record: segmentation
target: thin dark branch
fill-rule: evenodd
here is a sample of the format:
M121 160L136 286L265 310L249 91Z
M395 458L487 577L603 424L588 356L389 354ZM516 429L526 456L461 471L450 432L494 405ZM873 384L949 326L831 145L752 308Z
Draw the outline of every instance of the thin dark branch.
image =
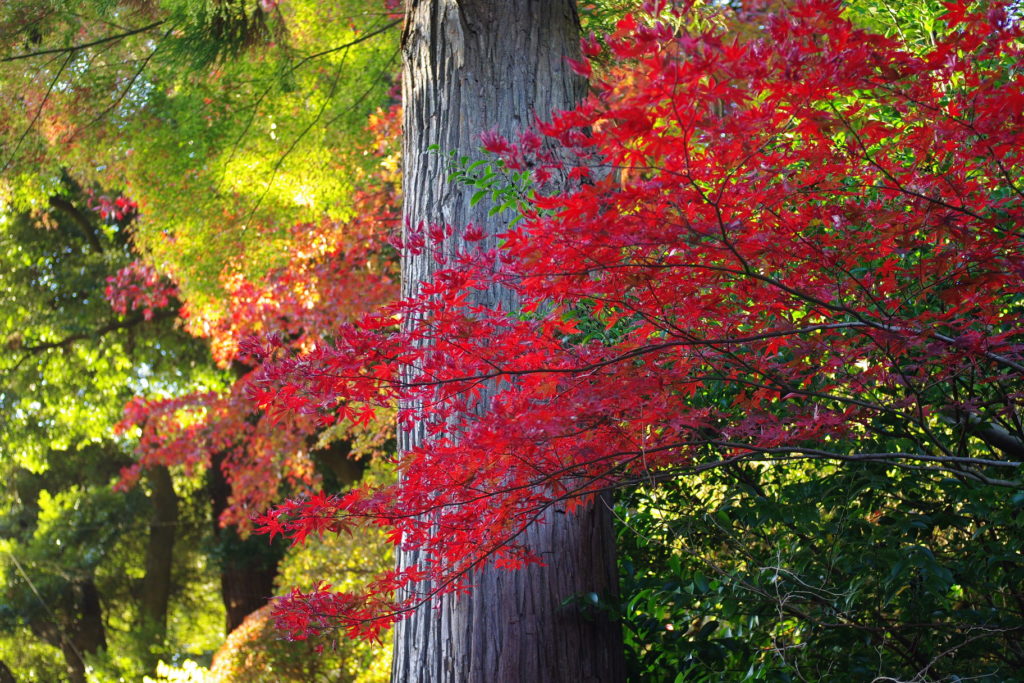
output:
M157 44L151 52L144 58L139 66L133 74L128 83L113 102L91 120L85 127L87 128L96 124L102 120L105 116L115 110L123 101L144 71L152 59L160 49L160 44ZM164 35L164 39L170 36L171 32L169 29Z
M308 55L301 59L290 71L293 71L306 62L326 55L346 49L376 36L402 23L403 19L396 19L376 29L372 30L345 44L341 45Z
M305 56L285 71L284 75L293 73L306 63L314 59L346 49L383 33L399 24L403 20L395 20L379 28L367 32L350 42L316 53ZM232 146L232 150L225 164L225 169L215 191L219 192L227 173L227 166L232 162L244 139L257 117L260 105L273 88L272 84L262 91L252 107L252 112L245 126Z
M0 58L0 63L11 62L44 55L59 54L67 52L73 54L77 51L104 44L117 41L138 34L146 32L163 25L165 21L161 20L136 29L129 30L119 34L105 37L85 43L57 48L52 48Z
M816 331L866 327L862 322L850 322L816 325L807 327L773 331L744 337L707 339L695 339L679 340L642 346L613 357L585 365L565 368L533 368L517 370L502 370L470 376L415 382L402 383L401 386L410 388L424 386L431 386L470 381L481 381L501 377L540 374L575 374L592 372L605 367L667 349L678 347L682 347L741 344L781 337L810 333Z
M33 117L24 130L19 138L10 155L0 171L5 171L15 159L20 148L40 117L57 82L73 58L74 52L68 54L61 66L50 82L47 91Z
M963 206L956 206L936 197L929 196L911 189L907 187L895 177L891 171L879 163L871 154L860 136L849 121L841 114L836 106L830 102L829 106L844 126L853 137L861 151L864 159L871 165L878 169L887 180L892 183L893 187L882 185L874 185L879 189L894 189L906 195L915 197L986 223L988 222L984 217Z
M21 358L8 372L16 370L25 360L34 355L50 350L61 348L68 348L78 341L99 338L116 331L133 328L143 323L171 319L178 315L177 309L171 308L163 308L153 312L149 320L140 312L136 311L121 320L112 321L93 330L85 332L71 334L59 340L41 342L31 345L22 346L18 349L22 354Z

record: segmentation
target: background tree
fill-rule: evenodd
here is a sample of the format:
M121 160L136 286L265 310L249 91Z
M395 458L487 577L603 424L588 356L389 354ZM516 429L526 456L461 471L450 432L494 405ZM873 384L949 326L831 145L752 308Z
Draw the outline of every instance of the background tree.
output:
M118 457L103 465L102 473L129 466L123 487L133 482L171 484L162 474L172 467L174 484L213 516L216 542L190 545L210 551L205 560L222 571L221 589L229 629L269 599L282 549L245 538L249 511L273 500L281 476L284 492L295 493L319 479L308 454L315 445L338 439L337 447L321 449L322 470L352 482L363 466L351 467L347 454L363 457L387 442L386 430L348 440L340 424L327 436L313 420L294 421L277 435L269 418L262 424L244 395L244 359L238 359L237 339L255 331L276 332L305 349L334 321L390 297L392 260L380 234L393 224L394 166L385 131L394 116L381 112L371 149L364 144L366 116L387 100L397 35L385 4L290 3L279 9L267 3L186 2L182 3L81 3L75 8L9 2L0 17L5 45L3 88L11 94L3 132L4 201L25 206L67 168L80 177L130 188L143 210L134 226L132 247L147 251L161 273L173 272L189 304L181 321L194 334L212 338L214 360L239 372L233 392L230 377L208 368L208 381L181 365L182 382L131 382L118 388L147 397L133 401L116 437L114 414L76 413L94 419L96 431L118 443ZM125 317L142 317L160 304L145 300L155 269L118 272L110 294ZM162 496L163 516L155 520L150 556L170 555L174 497ZM130 440L149 434L178 448L158 450L143 442L138 463L131 462ZM143 604L155 614L162 604L157 591L147 591ZM205 492L187 477L208 470ZM153 314L164 320L177 315L177 307ZM374 220L353 221L356 211L373 214ZM386 170L366 180L378 165Z
M3 518L6 627L27 627L39 638L62 651L72 680L84 680L87 656L103 650L110 641L104 608L121 612L133 623L132 647L139 651L143 670L152 665L164 646L172 587L173 547L179 523L178 498L166 467L155 468L138 494L124 498L109 490L117 471L130 461L129 450L110 431L126 398L142 386L179 386L203 380L202 347L173 326L174 309L113 311L104 292L118 268L133 269L128 227L135 216L134 204L123 198L112 200L85 192L66 175L35 208L9 210L3 217L3 322L6 333L0 399L3 403L2 438L7 455L2 464L8 507ZM158 296L174 296L167 288Z

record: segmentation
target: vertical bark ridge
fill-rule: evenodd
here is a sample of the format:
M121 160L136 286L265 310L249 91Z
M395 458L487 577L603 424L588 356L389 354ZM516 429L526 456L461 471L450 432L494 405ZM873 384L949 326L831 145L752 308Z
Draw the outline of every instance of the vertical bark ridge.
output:
M488 202L470 206L471 189L448 183L448 151L479 159L480 133L491 129L511 138L532 124L535 116L573 107L585 93L585 82L568 68L566 58L579 59L579 24L574 0L406 0L406 26L403 41L404 169L405 227L445 223L459 229L472 222L485 230L484 248L496 247L496 235L508 227L501 216L488 217ZM544 558L548 565L512 572L488 568L475 572L470 596L442 598L440 610L426 604L396 627L392 681L403 683L501 681L559 682L616 681L625 679L620 628L605 615L588 614L571 601L574 596L591 592L609 596L616 592L617 578L610 512L602 505L571 515L549 509L543 524L531 526L524 541ZM428 253L402 257L402 295L410 296L441 267ZM515 310L518 305L510 290L494 288L480 294L475 303ZM420 425L399 435L399 447L404 453L425 441L426 425ZM418 551L402 551L398 560L402 567L419 562ZM458 232L443 247L448 256L462 245ZM428 151L433 144L440 148L440 154ZM417 589L428 593L429 584Z

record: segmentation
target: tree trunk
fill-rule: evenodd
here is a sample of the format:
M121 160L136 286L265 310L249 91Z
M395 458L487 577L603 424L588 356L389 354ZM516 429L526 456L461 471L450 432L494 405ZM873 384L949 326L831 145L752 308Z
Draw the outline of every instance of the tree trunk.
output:
M566 57L579 58L579 23L574 0L407 0L403 81L405 226L448 224L461 228L471 222L486 232L485 248L497 245L495 235L508 226L501 216L489 217L487 201L470 207L471 189L448 183L447 152L479 158L480 132L493 130L510 137L530 126L534 116L572 107L584 93L585 83L568 68ZM474 574L472 595L444 598L440 611L425 605L396 627L392 679L395 683L505 681L557 682L616 681L625 679L620 626L603 614L586 614L572 598L592 592L609 597L617 592L613 531L607 509L597 506L573 516L551 511L546 522L529 529L526 540L548 565L514 572L486 568ZM430 254L403 255L403 295L412 295L438 267ZM495 288L481 294L475 303L515 310L518 305L509 291ZM423 442L424 427L400 434L400 447L404 452ZM401 552L400 567L417 562L418 552ZM444 245L450 252L460 247L458 234ZM437 145L443 154L430 153L430 145Z
M74 580L66 586L61 602L62 610L67 613L67 617L56 617L61 620L59 624L48 619L39 619L28 624L35 635L51 645L61 649L70 683L86 683L86 667L85 656L106 648L105 631L99 593L92 578Z
M143 580L140 610L143 631L149 635L150 645L149 651L151 661L146 665L155 666L159 647L164 643L167 623L167 613L171 589L171 580L176 527L178 519L178 501L169 470L164 465L148 469L148 477L151 488L152 515L145 559L145 575Z
M265 606L274 595L274 581L277 575L277 562L272 563L261 560L258 555L255 559L259 562L254 562L252 556L242 551L231 551L232 557L224 558L221 573L221 592L226 611L226 633L230 633L241 624L248 615ZM238 539L238 543L243 546L261 541L266 545L266 540L261 537L251 537L244 540ZM234 530L223 530L227 534L234 534Z
M208 472L208 485L211 498L214 532L218 542L217 553L219 557L222 600L226 611L226 633L231 633L249 614L266 605L273 596L274 582L278 572L278 565L283 556L283 545L279 542L270 544L264 536L252 536L242 539L233 527L222 528L219 523L220 515L228 506L232 489L223 472L225 454L220 453L211 458L211 466Z

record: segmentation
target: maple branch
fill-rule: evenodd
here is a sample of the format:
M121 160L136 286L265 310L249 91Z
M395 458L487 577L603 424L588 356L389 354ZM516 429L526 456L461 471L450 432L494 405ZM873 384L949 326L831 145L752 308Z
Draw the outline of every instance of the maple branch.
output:
M956 469L942 466L943 464L958 465L978 465L1016 469L1022 466L1024 462L953 456L920 454L897 452L856 453L845 454L818 449L795 447L782 447L762 448L747 444L708 440L705 444L745 451L739 455L687 466L671 468L652 473L648 476L624 481L616 487L668 480L678 476L694 474L740 462L787 462L797 460L833 460L847 462L877 462L909 469L921 469L929 471L939 471L970 478L984 484L1014 488L1024 487L1023 481L992 478L973 470ZM934 466L926 467L911 465L904 461L932 462Z
M953 346L959 345L956 339L936 332L917 332L913 330L875 321L848 307L829 303L819 298L791 287L773 278L752 271L740 273L749 277L759 280L776 287L796 297L823 307L828 310L847 314L855 318L857 322L843 323L852 327L860 325L882 331L899 334L917 333ZM988 351L984 351L980 354L995 362L1009 367L1024 374L1024 365L1000 354L996 354ZM735 272L728 269L721 269L730 272Z
M749 461L779 462L796 458L759 457L775 455L794 455L814 459L832 459L854 461L890 462L893 457L926 461L968 462L1004 467L1018 467L1023 463L970 458L948 458L918 454L896 453L875 453L841 454L814 449L782 448L761 449L731 442L706 442L726 447L738 447L748 450L749 454L657 472L650 477L612 482L606 487L594 488L591 482L608 477L581 477L582 483L568 489L563 494L547 498L529 510L524 510L516 515L517 523L514 529L486 547L454 571L442 577L425 579L416 583L429 585L427 590L413 593L414 588L407 586L403 589L413 596L404 603L392 603L393 607L384 617L394 617L414 611L433 598L449 593L465 576L485 563L498 551L509 546L533 524L537 523L548 510L567 500L604 493L618 488L674 478L682 474L692 474ZM563 476L571 467L549 474L539 480L515 487L507 487L458 502L427 507L416 513L388 515L388 519L425 517L445 507L461 506L474 501L524 488L535 489L546 481ZM1020 488L1021 482L990 478L973 471L968 472L942 467L930 467L925 469L970 477L987 484ZM889 632L896 640L903 642L892 626L883 620L886 626L880 629L851 620L842 620L846 625L867 630ZM820 623L798 608L790 608L786 612ZM349 624L370 623L373 618L343 618ZM338 615L321 613L321 617L328 621ZM618 463L606 471L609 475L622 464ZM430 554L430 549L421 547L418 551ZM375 516L348 512L350 516ZM671 444L662 448L677 447L682 444ZM637 453L629 460L634 460L643 454ZM906 463L892 462L898 467ZM759 590L751 584L748 589ZM329 625L325 630L337 629ZM814 602L812 593L807 595Z
M980 139L985 139L985 146L1004 179L1013 191L1020 197L1024 199L1024 191L1014 180L1002 160L995 152L992 146L988 141L987 136L978 131L974 124L960 117L951 114L944 108L935 106L923 100L916 98L901 90L892 87L885 83L880 83L878 87L915 105L962 126Z
M0 63L11 62L30 58L38 56L68 52L72 53L95 46L124 39L131 36L149 31L164 24L165 20L161 20L136 29L132 29L116 35L109 36L85 43L57 48L53 48L41 50L0 58Z
M752 278L777 288L797 298L822 307L827 310L852 316L856 321L835 324L836 326L855 327L867 327L887 332L902 334L909 332L920 334L953 346L959 345L956 339L936 332L920 332L890 324L876 321L845 305L834 304L789 286L774 278L759 273L752 269L742 270L709 264L689 263L665 263L643 264L622 263L618 264L602 264L580 271L567 271L559 274L569 275L588 273L598 273L615 268L656 268L660 269L681 268L701 269ZM1024 364L1002 355L983 350L982 355L992 361L1009 367L1024 374ZM727 341L707 340L701 343L730 343ZM757 339L741 339L736 342L757 341ZM795 329L794 333L801 332Z
M40 117L58 80L72 60L74 52L68 54L64 61L50 82L47 90L31 120L23 131L5 163L0 171L6 171L16 157L20 148Z
M787 330L780 330L742 337L680 340L642 346L613 357L585 365L567 368L550 368L506 369L469 376L403 383L394 383L401 387L412 388L426 386L437 386L446 384L471 381L476 382L506 376L521 376L537 374L574 374L591 372L608 366L670 348L681 347L741 344L781 337L810 333L815 331L864 327L862 322L844 322L817 325Z
M1017 468L1023 466L1024 462L956 456L944 456L899 452L872 452L845 454L819 449L796 447L770 447L761 448L747 444L711 440L706 443L724 448L738 449L758 454L771 455L780 455L791 454L795 456L814 459L822 458L849 461L915 460L930 462L982 465L994 467Z
M966 433L981 439L989 445L1015 457L1024 459L1024 440L996 424L984 421L978 415L970 415L963 419L954 419L951 415L952 411L944 411L942 418L947 424L964 427Z
M1024 462L898 452L839 453L818 449L795 447L759 447L749 444L709 439L674 442L632 451L618 451L596 458L544 472L538 477L520 484L481 491L477 494L455 501L435 503L402 513L390 512L386 515L389 520L413 519L450 508L458 508L469 504L519 491L538 489L553 481L558 482L567 479L579 480L583 483L551 498L551 502L565 501L585 495L674 479L680 476L688 476L745 462L787 462L797 460L835 460L849 462L877 462L899 466L908 466L904 461L916 461L955 465L977 465L1015 469L1023 466ZM618 478L616 472L650 454L678 450L682 448L704 445L745 452L736 455L699 463L689 462L683 465L647 473L643 477ZM929 469L970 477L987 484L1018 488L1024 486L1024 482L991 478L977 472L943 467L929 467ZM581 472L581 468L611 462L603 474ZM345 511L345 516L377 518L380 514ZM608 481L606 486L592 487L592 483L599 480Z
M563 494L549 498L533 510L526 521L520 520L521 525L516 531L494 543L466 566L440 582L431 582L435 585L411 605L396 610L391 614L396 615L416 609L486 561L496 551L513 543L531 524L536 523L547 510L560 503L582 496L611 491L618 488L674 478L682 474L694 474L747 461L779 462L794 459L832 459L848 461L868 461L888 463L894 458L927 461L965 462L1005 467L1020 467L1023 463L970 458L945 457L903 453L873 453L841 454L815 449L778 448L764 449L726 442L707 442L726 447L746 448L750 454L654 473L652 477L619 482L595 489L589 484L599 477L591 477ZM475 498L455 503L428 507L417 514L389 516L394 519L405 517L420 517L450 506L459 506L488 497L504 494L516 489L535 488L549 480L564 476L565 470L545 475L542 480L515 487L485 493ZM939 467L924 468L972 478L986 484L1020 488L1023 482L991 478L976 472ZM757 455L787 454L800 456L795 458L761 458ZM898 467L905 463L891 462Z
M985 223L989 222L985 218L965 207L952 205L940 199L909 189L894 176L889 170L884 167L871 155L861 137L848 121L839 111L833 102L828 102L829 106L853 137L861 151L865 160L880 171L893 185L898 191L909 196L912 196L965 215ZM883 185L874 185L879 189L894 189Z
M839 323L824 324L786 330L780 330L742 337L680 340L642 346L608 359L584 365L567 368L549 368L505 369L474 375L410 382L379 381L406 388L427 387L464 382L479 382L500 377L519 376L538 374L574 374L591 372L612 365L674 347L734 345L825 330L871 328L894 333L905 333L909 331L895 326L867 321L850 321ZM987 358L1007 365L1023 373L1024 366L1012 360L990 352L983 352ZM957 341L950 337L936 333L926 335L952 345L957 345ZM364 380L366 376L350 378Z

